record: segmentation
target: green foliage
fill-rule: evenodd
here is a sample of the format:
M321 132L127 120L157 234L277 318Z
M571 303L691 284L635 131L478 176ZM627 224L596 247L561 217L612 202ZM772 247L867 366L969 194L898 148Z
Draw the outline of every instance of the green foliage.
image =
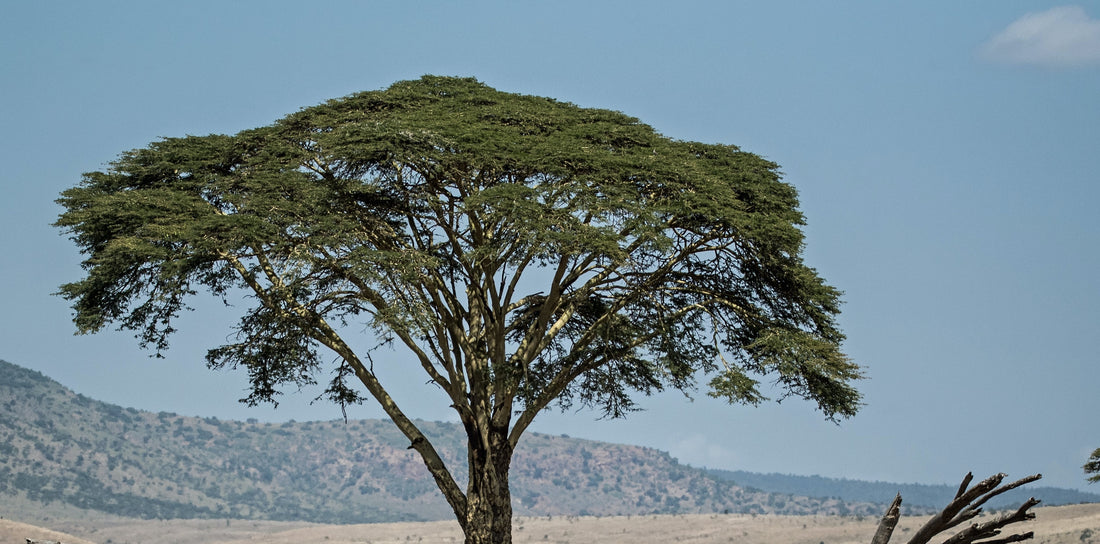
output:
M764 399L754 375L770 375L787 393L813 399L828 417L853 415L860 399L850 384L860 372L839 350L838 293L801 262L801 217L794 188L780 181L777 165L734 147L670 140L629 115L496 91L472 79L427 77L309 107L272 125L227 136L169 138L124 154L105 172L92 172L58 201L67 209L57 222L87 254L85 279L62 286L60 293L74 303L78 330L93 333L110 323L137 331L142 344L163 350L186 299L202 287L221 297L238 287L254 292L258 304L242 316L236 342L210 350L211 366L244 366L253 380L249 402L272 401L281 383L310 384L321 367L319 348L326 345L343 357L327 394L338 403L362 400L345 379L361 371L334 328L350 320L367 323L382 339L400 338L429 365L448 371L431 377L456 399L464 386L507 396L536 411L552 400L595 406L614 417L633 409L630 391L650 392L667 386L690 388L697 373L711 374L710 394L735 402L757 403ZM533 266L555 271L553 282L522 294L519 279ZM488 376L475 372L479 360L489 364Z
M1087 480L1092 483L1100 482L1100 448L1097 448L1091 455L1088 461L1084 466L1084 470L1086 474L1093 474Z

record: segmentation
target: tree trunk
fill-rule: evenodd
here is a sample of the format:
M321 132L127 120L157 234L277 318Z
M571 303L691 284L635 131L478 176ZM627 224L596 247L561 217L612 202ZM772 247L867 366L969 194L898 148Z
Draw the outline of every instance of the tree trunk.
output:
M468 483L466 516L462 524L466 544L511 544L512 508L508 477L512 453L506 430L491 428L488 433L489 447L485 447L482 436L475 434L469 436L468 449L470 478Z

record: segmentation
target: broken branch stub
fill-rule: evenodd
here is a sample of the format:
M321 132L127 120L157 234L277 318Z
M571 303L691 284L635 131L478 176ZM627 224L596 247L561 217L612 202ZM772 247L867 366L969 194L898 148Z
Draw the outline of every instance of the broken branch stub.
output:
M900 506L902 502L902 498L899 492L887 510L878 527L872 541L872 544L887 544L890 539L897 524L900 519Z

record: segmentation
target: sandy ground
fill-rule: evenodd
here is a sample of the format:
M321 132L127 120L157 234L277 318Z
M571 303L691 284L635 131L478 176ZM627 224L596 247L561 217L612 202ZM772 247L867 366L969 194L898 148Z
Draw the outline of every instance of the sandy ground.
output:
M753 544L862 544L869 542L878 520L821 516L680 515L659 516L518 518L515 522L514 543L574 544L605 543L611 544L679 542L693 544L728 543ZM24 537L45 538L78 544L263 544L462 543L461 532L455 522L403 523L352 525L321 525L294 523L231 521L181 521L111 522L98 525L90 521L67 530L88 539L83 540L60 533L0 520L0 544L24 544ZM1035 544L1100 544L1100 504L1034 509L1037 519L1013 531L1035 531ZM892 538L895 544L902 544L926 518L904 518Z
M91 541L78 538L68 534L5 519L0 519L0 544L25 544L27 538L39 540L51 540L67 544L97 544Z
M561 544L604 543L611 544L676 542L702 544L734 542L742 544L852 544L869 542L879 520L818 516L685 515L667 516L525 518L517 520L512 538L517 543L546 543ZM263 542L273 544L324 543L331 544L370 543L376 544L413 542L432 543L463 542L457 524L450 522L415 524L390 524L347 526L327 526L292 530L252 539L231 541L235 544ZM1100 544L1100 504L1035 510L1038 518L1020 531L1033 530L1037 536L1033 542L1047 544L1088 544L1089 539L1081 540L1082 531L1089 529L1096 535L1093 541ZM900 544L928 518L905 518L895 532L893 541Z

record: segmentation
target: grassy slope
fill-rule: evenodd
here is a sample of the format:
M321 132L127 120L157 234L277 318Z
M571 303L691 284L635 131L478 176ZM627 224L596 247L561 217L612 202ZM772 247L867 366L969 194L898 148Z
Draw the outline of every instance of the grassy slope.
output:
M347 523L449 519L451 514L414 451L389 422L367 420L266 424L194 418L122 408L78 395L39 373L0 361L0 504L22 504L24 511L42 518L77 509L134 518L236 518ZM746 490L676 462L667 454L653 449L531 434L521 444L513 463L512 487L518 515L698 513L805 513L879 512L879 506L847 506L834 499L810 499ZM422 426L461 481L465 479L464 438L458 425L422 421Z

